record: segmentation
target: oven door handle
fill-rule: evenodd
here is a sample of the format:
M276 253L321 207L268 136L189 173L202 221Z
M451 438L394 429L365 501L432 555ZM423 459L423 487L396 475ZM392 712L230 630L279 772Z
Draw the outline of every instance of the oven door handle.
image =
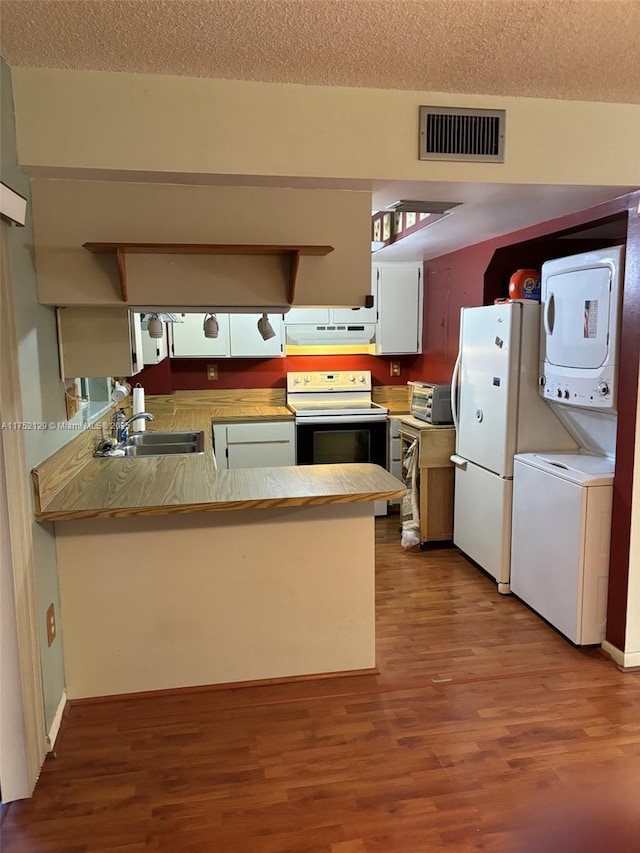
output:
M341 424L347 427L356 427L361 424L377 422L384 422L388 419L386 415L381 417L378 413L369 415L353 416L335 415L337 416L312 416L296 418L296 426L332 424Z

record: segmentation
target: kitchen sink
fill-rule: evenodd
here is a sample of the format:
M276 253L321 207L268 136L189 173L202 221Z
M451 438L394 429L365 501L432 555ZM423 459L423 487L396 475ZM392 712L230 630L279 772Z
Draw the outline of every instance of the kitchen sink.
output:
M151 446L181 444L196 444L200 443L202 450L204 441L204 433L201 431L178 431L174 432L147 432L131 433L124 446Z
M131 434L123 446L124 457L143 457L188 454L202 454L204 450L204 431L181 431L177 432L147 432Z

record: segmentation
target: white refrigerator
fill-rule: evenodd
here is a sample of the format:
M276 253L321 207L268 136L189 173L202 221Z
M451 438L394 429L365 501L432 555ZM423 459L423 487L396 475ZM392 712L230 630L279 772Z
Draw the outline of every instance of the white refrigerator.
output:
M578 446L538 391L540 331L540 305L536 302L525 300L473 308L463 308L461 312L460 347L452 381L452 405L456 435L454 513L454 544L496 580L501 593L510 593L510 572L512 489L515 454L534 451L575 450Z

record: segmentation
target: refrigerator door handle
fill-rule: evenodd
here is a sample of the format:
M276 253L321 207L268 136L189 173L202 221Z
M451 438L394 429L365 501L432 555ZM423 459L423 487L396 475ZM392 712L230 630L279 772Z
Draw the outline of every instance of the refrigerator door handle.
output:
M459 427L458 410L458 385L461 357L461 349L457 356L453 371L452 378L451 398L452 418L456 433Z
M553 327L555 324L555 315L554 306L555 300L553 292L548 292L547 300L544 305L543 319L545 334L550 337L553 333Z
M455 466L465 470L468 464L468 460L456 454L455 454L450 457L450 461L454 463Z

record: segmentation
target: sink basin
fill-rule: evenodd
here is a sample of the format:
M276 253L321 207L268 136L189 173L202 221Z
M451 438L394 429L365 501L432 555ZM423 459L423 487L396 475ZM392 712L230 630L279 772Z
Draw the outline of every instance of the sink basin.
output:
M193 443L203 443L204 435L203 431L178 431L174 432L147 432L131 433L124 446L151 446L172 444Z
M165 455L174 455L198 453L203 453L203 450L199 449L197 444L185 442L184 443L148 445L125 445L123 449L125 457L145 457Z
M128 438L123 447L125 457L133 457L190 454L202 454L204 450L204 431L185 431L183 432L146 432L133 434Z

